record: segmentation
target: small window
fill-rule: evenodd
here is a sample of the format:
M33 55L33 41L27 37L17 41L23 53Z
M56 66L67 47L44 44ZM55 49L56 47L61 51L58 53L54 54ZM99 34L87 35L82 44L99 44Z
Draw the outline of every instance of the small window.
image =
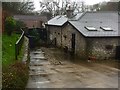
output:
M113 45L107 45L105 46L106 50L112 50L113 49Z
M56 35L56 32L55 33Z
M63 36L66 41L67 36L65 35Z
M69 22L67 25L69 26Z
M97 29L96 28L91 26L84 27L88 30L91 31L97 31Z
M57 34L60 35L60 33Z
M106 31L114 31L109 27L99 27L103 30Z

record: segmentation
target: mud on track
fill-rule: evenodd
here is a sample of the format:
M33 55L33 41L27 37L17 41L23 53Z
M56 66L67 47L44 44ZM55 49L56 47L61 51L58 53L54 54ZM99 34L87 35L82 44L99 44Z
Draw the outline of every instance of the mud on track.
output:
M30 56L31 54L31 58L30 67L29 65L30 71L29 80L26 88L118 88L118 69L113 67L117 65L117 62L111 63L115 65L112 65L107 62L108 61L102 62L104 61L100 62L89 63L86 61L81 60L77 58L75 59L69 57L71 56L68 56L62 51L58 49L54 48L41 48L31 51Z

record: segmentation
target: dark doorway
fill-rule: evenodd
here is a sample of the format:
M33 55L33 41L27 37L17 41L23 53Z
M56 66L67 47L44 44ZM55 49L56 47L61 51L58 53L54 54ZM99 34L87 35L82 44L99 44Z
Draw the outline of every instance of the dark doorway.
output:
M120 46L116 46L116 59L119 59L120 61Z
M54 39L54 41L55 47L57 45L57 41L55 37Z
M47 39L47 30L44 28L37 28L39 35L40 39L44 41L45 43Z
M71 49L73 55L75 52L75 34L73 32L71 42L71 48L72 50Z

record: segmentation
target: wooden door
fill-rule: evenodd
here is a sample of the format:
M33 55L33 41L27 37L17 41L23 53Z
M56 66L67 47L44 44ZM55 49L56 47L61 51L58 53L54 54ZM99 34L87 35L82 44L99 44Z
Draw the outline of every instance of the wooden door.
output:
M74 55L75 51L75 34L74 33L72 34L71 45L72 52Z
M120 61L120 46L117 46L116 49L116 59L119 59Z

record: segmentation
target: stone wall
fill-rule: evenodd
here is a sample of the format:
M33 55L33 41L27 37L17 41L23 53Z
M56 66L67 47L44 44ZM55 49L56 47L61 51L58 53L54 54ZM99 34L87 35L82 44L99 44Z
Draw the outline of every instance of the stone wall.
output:
M62 34L63 32L62 37L62 45L63 47L67 46L70 52L71 50L72 46L71 48L72 40L71 42L72 37L72 33L75 34L75 54L81 57L81 58L85 58L86 56L86 43L85 38L79 33L81 32L79 32L73 27L69 24L67 24L62 30Z
M38 21L30 20L23 20L23 21L26 25L28 28L33 28L33 26L38 28L42 28L42 21Z
M54 40L56 37L56 44L57 46L61 46L61 27L49 26L49 38L51 43L53 39Z
M24 45L23 49L24 47L23 51L24 50L23 62L27 63L28 62L30 57L29 54L29 40L25 35L24 38L24 44L22 45Z
M71 42L72 37L72 33L76 34L75 35L75 54L82 58L86 58L86 43L85 38L79 33L81 32L79 32L69 24L66 25L62 27L52 26L48 26L49 34L49 38L51 42L54 38L56 38L56 42L57 46L56 44L57 47L62 47L63 48L68 47L68 51L71 51L72 47L71 48L72 40Z
M86 55L96 57L98 59L104 59L115 58L116 50L116 46L119 46L119 43L118 43L120 40L120 38L88 38L87 41L87 48L88 54Z

